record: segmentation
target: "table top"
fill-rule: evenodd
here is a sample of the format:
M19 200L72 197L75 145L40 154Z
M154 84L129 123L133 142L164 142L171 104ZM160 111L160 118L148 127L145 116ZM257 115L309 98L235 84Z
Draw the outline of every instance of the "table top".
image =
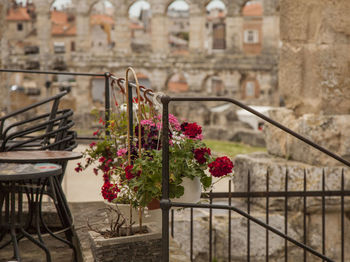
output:
M62 173L62 168L60 165L51 163L26 164L10 163L0 163L0 181L13 181L18 180L35 179L42 178L55 175L58 175Z
M78 159L82 157L82 153L77 152L65 151L55 151L43 150L41 151L16 151L0 152L0 162L13 163L24 163L47 162L58 161Z

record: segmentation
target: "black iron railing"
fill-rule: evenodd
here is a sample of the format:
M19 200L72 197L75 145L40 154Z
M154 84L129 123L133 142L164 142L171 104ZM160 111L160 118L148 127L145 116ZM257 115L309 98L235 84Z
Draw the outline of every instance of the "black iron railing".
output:
M202 208L209 209L209 255L208 260L212 262L213 258L212 235L213 227L212 219L213 215L212 209L227 210L229 215L228 226L228 261L231 261L231 212L233 211L247 219L247 261L251 260L251 242L250 221L251 221L266 229L266 261L269 261L269 232L272 232L284 239L284 260L288 262L288 241L303 249L303 261L307 261L307 253L313 254L324 261L334 261L325 255L327 251L326 242L326 197L336 197L340 198L341 216L341 262L346 261L344 244L345 238L345 231L344 233L345 221L344 217L345 211L345 203L344 198L350 195L350 191L344 189L344 169L342 172L340 190L325 190L325 171L321 176L322 182L322 190L312 191L307 191L307 176L305 170L303 181L303 190L297 191L289 191L289 177L288 170L285 177L284 191L270 191L269 184L269 171L266 172L266 190L258 192L251 191L251 175L249 169L247 173L247 192L232 192L230 182L228 192L211 193L202 196L209 198L209 204L181 203L172 203L169 198L169 139L167 135L162 135L162 148L163 163L162 176L162 198L160 202L162 211L162 261L166 262L169 261L169 227L173 236L174 232L173 230L174 212L171 212L171 219L172 227L169 226L170 211L171 207L179 207L190 208L191 227L190 234L190 254L191 262L193 259L193 208ZM236 100L222 97L171 97L164 95L159 95L158 97L163 106L162 119L162 123L168 123L169 105L172 102L220 101L232 103L239 107L248 111L276 127L306 143L312 147L324 153L348 167L350 167L350 162L337 155L264 115ZM322 230L322 252L317 251L307 245L307 199L317 197L321 198ZM302 198L303 206L303 241L298 241L288 236L288 200L291 198ZM48 71L38 71L22 70L0 69L0 72L65 75L103 77L105 78L105 122L107 126L109 120L111 107L110 100L110 79L117 80L109 73L100 74L86 73L79 73ZM284 233L269 224L270 211L269 204L272 198L284 198ZM261 198L265 199L266 207L265 211L266 217L265 222L257 219L251 215L251 199ZM132 102L134 85L130 82L128 86L129 91L129 95L128 99L131 106L129 109L130 133L132 138L133 131ZM232 205L232 199L240 199L246 199L246 212ZM227 199L227 205L217 204L213 204L214 199ZM169 125L163 124L162 134L168 134ZM151 92L147 95L154 96Z
M163 123L169 123L168 115L170 102L218 101L227 102L232 103L248 111L298 139L306 143L350 168L350 162L337 155L264 115L234 99L215 97L176 97L162 96L161 101L163 105L162 120L163 124L162 131L162 148L163 164L162 175L163 179L162 184L162 198L160 202L162 213L162 261L165 262L169 261L169 212L171 207L176 207L191 208L191 229L193 228L193 208L205 208L210 210L209 245L209 261L212 262L212 209L221 209L235 212L248 219L247 230L247 261L250 261L250 220L266 229L267 234L266 241L266 261L270 260L268 252L269 247L268 232L272 232L285 239L285 261L288 261L288 246L287 242L291 242L304 250L304 261L306 261L306 251L318 257L324 261L334 261L326 256L325 241L326 237L325 224L325 196L337 196L341 197L341 203L342 229L344 229L344 197L350 195L350 191L344 191L344 170L342 173L342 181L341 190L337 191L325 191L324 171L322 175L322 191L306 191L306 178L304 175L304 190L301 192L292 192L288 191L288 173L286 173L285 188L285 192L270 192L268 184L269 178L268 172L266 179L267 183L266 188L266 192L250 192L250 173L248 170L248 188L247 192L232 192L215 194L210 193L210 204L180 203L172 203L169 198L169 139L168 135L169 129L169 125ZM322 198L322 252L319 252L312 248L306 245L306 198L311 196L318 196ZM291 197L303 197L304 205L304 241L300 242L288 236L288 199ZM284 197L285 201L284 208L285 230L282 232L269 225L269 199L272 197ZM250 215L250 197L266 197L266 215L268 219L264 222ZM247 212L231 205L231 198L234 197L245 197L247 200ZM224 205L212 204L213 197L229 197L229 205ZM342 244L341 251L341 261L345 261L344 254L344 230L342 230L341 237ZM193 247L193 232L191 231L191 259L192 261ZM229 251L229 262L231 259L231 251ZM231 245L231 234L229 234L229 241ZM229 233L231 230L231 225L229 225Z

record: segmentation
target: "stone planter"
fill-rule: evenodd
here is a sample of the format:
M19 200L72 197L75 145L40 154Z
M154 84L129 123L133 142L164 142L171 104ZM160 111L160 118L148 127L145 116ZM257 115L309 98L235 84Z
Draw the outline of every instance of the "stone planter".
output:
M161 209L157 208L159 209L149 210L145 210L142 216L142 219L143 223L150 223L154 225L156 226L154 227L161 227L162 219ZM105 205L108 206L114 207L117 205L119 209L125 217L127 219L129 219L130 215L130 205L128 204L116 204L105 201ZM132 211L133 223L134 221L137 225L139 221L139 211L133 207ZM106 223L110 223L111 219L115 220L115 215L112 214L112 217L107 211L106 214Z
M145 224L144 228L149 233L137 234L130 236L126 236L111 238L105 238L100 234L93 231L88 231L91 244L91 249L94 257L94 261L99 262L111 261L116 262L137 262L141 261L148 262L156 262L161 261L161 232L156 230L151 224ZM133 227L134 232L138 230L138 224Z

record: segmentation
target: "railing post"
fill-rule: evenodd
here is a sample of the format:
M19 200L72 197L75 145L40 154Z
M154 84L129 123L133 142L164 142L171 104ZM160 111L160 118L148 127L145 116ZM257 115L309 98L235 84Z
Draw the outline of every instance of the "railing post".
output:
M163 105L162 120L162 198L160 204L162 211L162 262L169 262L169 210L171 204L169 198L169 133L168 116L169 112L168 110L168 106L170 99L168 96L164 96L160 99Z
M108 125L109 125L110 115L110 93L109 76L109 72L105 72L104 74L105 80L105 133L108 137L109 136Z

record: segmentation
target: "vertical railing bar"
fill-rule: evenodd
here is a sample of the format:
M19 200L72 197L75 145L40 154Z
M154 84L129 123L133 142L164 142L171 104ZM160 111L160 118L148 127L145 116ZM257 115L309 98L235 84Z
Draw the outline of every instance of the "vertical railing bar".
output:
M231 262L231 222L231 210L229 210L228 213L229 217L228 226L228 262ZM229 182L229 196L228 203L230 207L232 203L232 195L231 197L232 188L231 179Z
M212 262L212 208L210 208L209 211L209 262ZM210 204L212 204L212 189L210 192Z
M105 74L104 72L105 82L105 132L106 136L109 136L110 132L109 133L108 128L110 117L110 90L109 77L110 73L106 72Z
M163 123L162 128L162 196L160 204L162 211L162 262L169 262L169 208L171 207L171 203L169 199L169 135L168 137L169 131L169 110L168 105L169 107L169 101L168 97L162 97L161 100L163 106L162 123Z
M193 260L193 208L191 208L190 211L190 261L192 262Z
M326 235L325 228L325 194L324 196L325 190L325 170L323 167L322 176L322 253L324 256L326 252L325 251L326 246L325 245L325 233Z
M285 215L284 213L285 219L285 233L287 236L288 232L288 197L286 194L285 199L285 208L284 206ZM285 262L289 261L288 260L288 243L286 238L285 240ZM288 169L286 169L285 184L285 192L288 192Z
M249 262L250 260L250 220L248 220L247 223L247 261ZM250 195L249 197L250 189L250 170L248 170L247 185L248 198L247 199L247 213L250 214Z
M341 182L341 189L342 193L341 198L341 261L343 262L345 261L344 246L345 237L344 233L345 229L344 218L344 182L344 169L342 169Z
M175 210L171 209L171 237L174 238L174 211Z
M307 240L306 223L306 216L307 208L306 204L307 204L306 200L306 196L304 196L303 199L303 244L306 245ZM306 170L305 168L304 170L303 188L304 193L305 191L306 193L307 187ZM307 254L305 248L303 251L304 262L308 261L307 260Z
M270 261L269 260L269 231L270 230L266 229L266 262ZM266 199L266 223L268 226L269 222L269 197L267 194ZM269 193L269 171L267 168L266 179L266 192Z

